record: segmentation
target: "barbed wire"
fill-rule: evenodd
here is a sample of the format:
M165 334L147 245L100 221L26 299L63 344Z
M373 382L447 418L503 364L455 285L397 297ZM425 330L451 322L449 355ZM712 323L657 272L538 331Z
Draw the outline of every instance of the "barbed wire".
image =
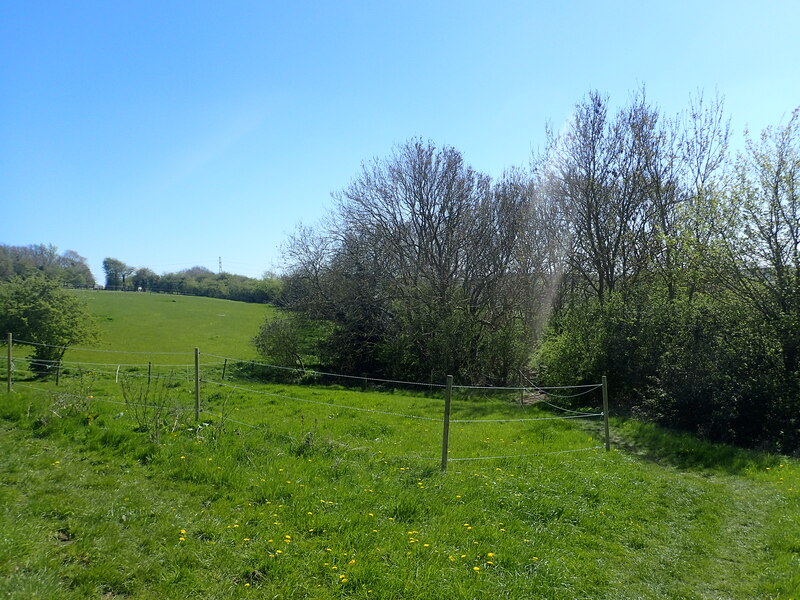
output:
M361 381L372 381L376 382L409 386L432 387L445 388L445 384L440 384L408 381L387 379L364 376L349 375L343 374L326 372L302 368L280 366L253 360L239 359L211 354L204 354L207 356L243 363L272 368L280 370L291 371L302 374L340 378Z
M532 389L547 396L564 399L569 399L579 397L590 393L598 389L603 387L603 383L597 384L588 384L575 386L547 387L542 387L534 385L526 376L526 380L529 385L526 389ZM549 392L554 389L585 389L585 391L570 395L556 394ZM565 411L569 409L561 409Z
M41 359L36 359L29 357L14 357L12 361L20 360L35 364L54 366L85 366L101 366L143 368L150 366L156 368L178 368L185 369L194 367L193 363L166 364L158 363L120 363L116 362L108 363L92 362L72 361ZM202 366L212 368L222 363L210 363Z
M542 417L532 418L506 419L450 419L449 423L488 423L511 422L547 421L548 420L561 420L602 416L604 414L602 413L586 413L570 416Z
M373 382L405 386L435 388L441 389L446 388L445 384L438 383L401 380L335 373L303 368L281 366L250 359L244 359L209 353L204 353L201 355L242 364L246 364L314 376L320 376L347 379L355 381ZM534 390L548 396L566 399L578 397L592 392L602 387L602 384L587 384L560 386L538 386L534 384L526 377L528 386L489 386L453 385L451 389L493 391L527 391ZM16 343L69 350L90 352L124 354L147 355L167 355L184 356L192 354L185 352L112 350L80 348L47 344L23 340L14 340ZM114 366L121 363L94 363L74 361L46 361L42 360L40 364L61 362L65 364L81 365ZM585 391L568 395L551 393L552 390L566 390L569 389L580 389ZM172 365L158 365L166 367L193 367L192 363ZM125 363L124 366L145 366L139 363ZM219 366L223 363L214 363L203 367ZM570 410L550 404L555 408L567 411Z

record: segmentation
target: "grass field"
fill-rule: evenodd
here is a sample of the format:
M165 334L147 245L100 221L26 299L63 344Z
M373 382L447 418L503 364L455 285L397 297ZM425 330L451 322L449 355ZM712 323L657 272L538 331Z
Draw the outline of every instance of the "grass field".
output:
M100 339L92 348L115 351L115 361L129 363L152 362L157 365L175 362L178 355L185 355L184 362L191 362L193 350L196 346L204 353L248 359L258 357L250 341L256 334L266 315L276 310L267 305L180 295L76 290L71 292L86 302L90 312L95 317L100 328ZM70 350L64 357L64 361L95 362L109 362L107 353Z
M630 421L612 420L613 452L603 452L598 419L520 421L564 414L541 405L519 406L509 394L455 391L448 472L440 472L442 394L261 383L247 378L221 380L218 370L203 375L201 422L194 422L192 382L179 377L147 381L144 370L128 371L126 395L111 374L71 369L59 384L18 381L14 393L0 398L0 596L12 598L554 598L636 599L641 598L800 598L800 465L797 460L709 444ZM214 313L228 314L249 306L198 298L191 299L194 307L157 324L167 349L177 340L245 359L252 331L229 332L243 347L215 345L203 330L186 333ZM119 294L103 307L109 323L132 323L106 335L102 349L125 348L131 327L148 332L146 295ZM597 408L597 393L581 398L586 409ZM129 322L116 311L139 316Z

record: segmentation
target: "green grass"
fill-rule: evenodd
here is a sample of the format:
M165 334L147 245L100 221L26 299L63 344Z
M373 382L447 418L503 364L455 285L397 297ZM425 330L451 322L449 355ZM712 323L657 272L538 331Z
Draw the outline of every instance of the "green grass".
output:
M243 379L221 381L221 371L203 366L201 422L194 422L192 381L178 377L146 392L146 366L122 375L142 392L138 399L164 406L157 437L152 418L137 418L113 372L67 369L59 384L18 381L13 394L0 395L0 596L11 598L320 598L399 599L546 598L655 599L800 598L800 464L797 460L711 444L631 421L612 421L613 452L590 449L602 443L598 420L452 423L448 471L440 472L443 399L434 395L260 383ZM249 341L267 309L250 323L244 318L227 339L211 340L201 324L214 311L225 314L247 305L199 298L175 298L186 307L164 307L159 326L144 325L150 310L171 297L100 293L108 317L103 347L149 350L161 331L165 349L211 345L212 353L248 358ZM552 417L538 406L517 406L508 396L455 395L451 417L454 421Z
M75 380L66 382L50 396L25 388L2 398L0 553L0 593L10 597L261 598L794 598L800 588L800 472L797 461L742 451L716 464L729 450L631 423L616 425L615 434L626 450L548 453L598 445L592 427L571 421L453 424L451 446L453 458L532 454L516 459L450 462L447 474L439 471L441 423L355 410L360 408L433 418L441 416L441 398L306 387L246 384L253 392L204 384L202 425L196 427L190 411L174 412L159 443L152 442L146 432L136 432L114 382L96 381L93 398L86 403ZM455 398L452 418L484 419L547 416L535 406L522 408L500 398ZM192 408L191 390L177 386L171 408ZM673 445L682 449L659 457L660 449Z
M198 347L202 353L248 359L258 357L250 341L256 334L265 317L275 311L272 306L198 297L162 294L76 290L72 292L86 302L91 314L95 317L100 328L100 339L92 348L118 351L125 348L129 353L114 352L112 361L109 353L69 350L65 356L64 361L93 362L116 362L138 363L150 361L156 364L169 364L177 362L192 363L194 347ZM181 353L179 355L161 353Z

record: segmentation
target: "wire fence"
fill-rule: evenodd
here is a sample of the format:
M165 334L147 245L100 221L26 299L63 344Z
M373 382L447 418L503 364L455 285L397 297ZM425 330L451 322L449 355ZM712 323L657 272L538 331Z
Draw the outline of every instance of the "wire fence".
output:
M9 390L17 387L45 393L60 397L152 410L165 407L145 402L135 402L112 395L74 394L31 384L41 379L55 377L56 385L87 379L114 380L115 384L136 379L182 385L194 382L195 407L174 405L169 410L186 413L194 410L196 420L202 413L217 419L258 430L263 426L211 412L200 403L201 388L208 396L210 390L233 392L252 398L262 398L287 403L292 406L311 405L329 410L373 415L415 422L439 423L443 428L442 469L450 461L518 459L528 457L596 450L603 447L597 445L557 451L479 456L449 456L447 436L450 425L464 425L525 424L603 418L606 427L605 446L609 450L607 388L606 383L559 386L538 386L527 378L522 386L482 386L445 384L351 375L275 365L259 361L212 354L201 354L195 349L193 362L157 364L150 362L114 362L46 360L25 356L13 356L10 347L6 367ZM336 380L349 382L351 387L415 390L446 397L446 408L440 415L431 416L429 407L424 407L423 414L311 399L301 395L264 389L270 378L264 376L264 372L290 374L293 383L324 385ZM515 404L523 414L519 416L489 416L478 418L449 414L454 391L462 397L457 409L466 412L479 412L480 403L475 401L474 394L481 399L528 395L528 401ZM70 350L107 354L111 357L126 355L191 357L192 353L136 351L70 348ZM590 398L600 389L603 393L603 409L577 409L556 404L556 400L573 401L577 398ZM40 347L48 345L14 339L15 344ZM558 414L542 414L543 407ZM531 409L537 410L535 415L524 414ZM414 455L414 459L437 460ZM48 346L52 349L67 349L59 346Z

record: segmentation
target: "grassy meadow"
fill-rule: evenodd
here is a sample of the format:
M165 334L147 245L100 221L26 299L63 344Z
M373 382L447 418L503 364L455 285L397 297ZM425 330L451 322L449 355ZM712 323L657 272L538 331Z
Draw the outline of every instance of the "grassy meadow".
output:
M542 403L520 406L513 393L455 390L452 404L448 470L440 471L443 397L440 390L399 390L261 382L246 369L231 369L223 381L218 364L202 370L200 421L194 419L193 381L178 372L167 373L172 355L129 354L131 364L162 360L150 379L142 365L117 372L92 364L65 369L59 384L18 379L13 393L0 396L0 596L11 598L280 598L441 599L504 598L703 599L800 597L800 461L708 443L631 421L612 420L613 451L605 452L598 418L555 420L564 413ZM195 346L210 354L250 359L256 355L249 344L268 307L196 298L89 292L91 309L100 317L104 335L97 350L187 352L187 363ZM579 410L594 411L600 402L598 390L581 397ZM107 363L108 353L99 352L84 362Z

